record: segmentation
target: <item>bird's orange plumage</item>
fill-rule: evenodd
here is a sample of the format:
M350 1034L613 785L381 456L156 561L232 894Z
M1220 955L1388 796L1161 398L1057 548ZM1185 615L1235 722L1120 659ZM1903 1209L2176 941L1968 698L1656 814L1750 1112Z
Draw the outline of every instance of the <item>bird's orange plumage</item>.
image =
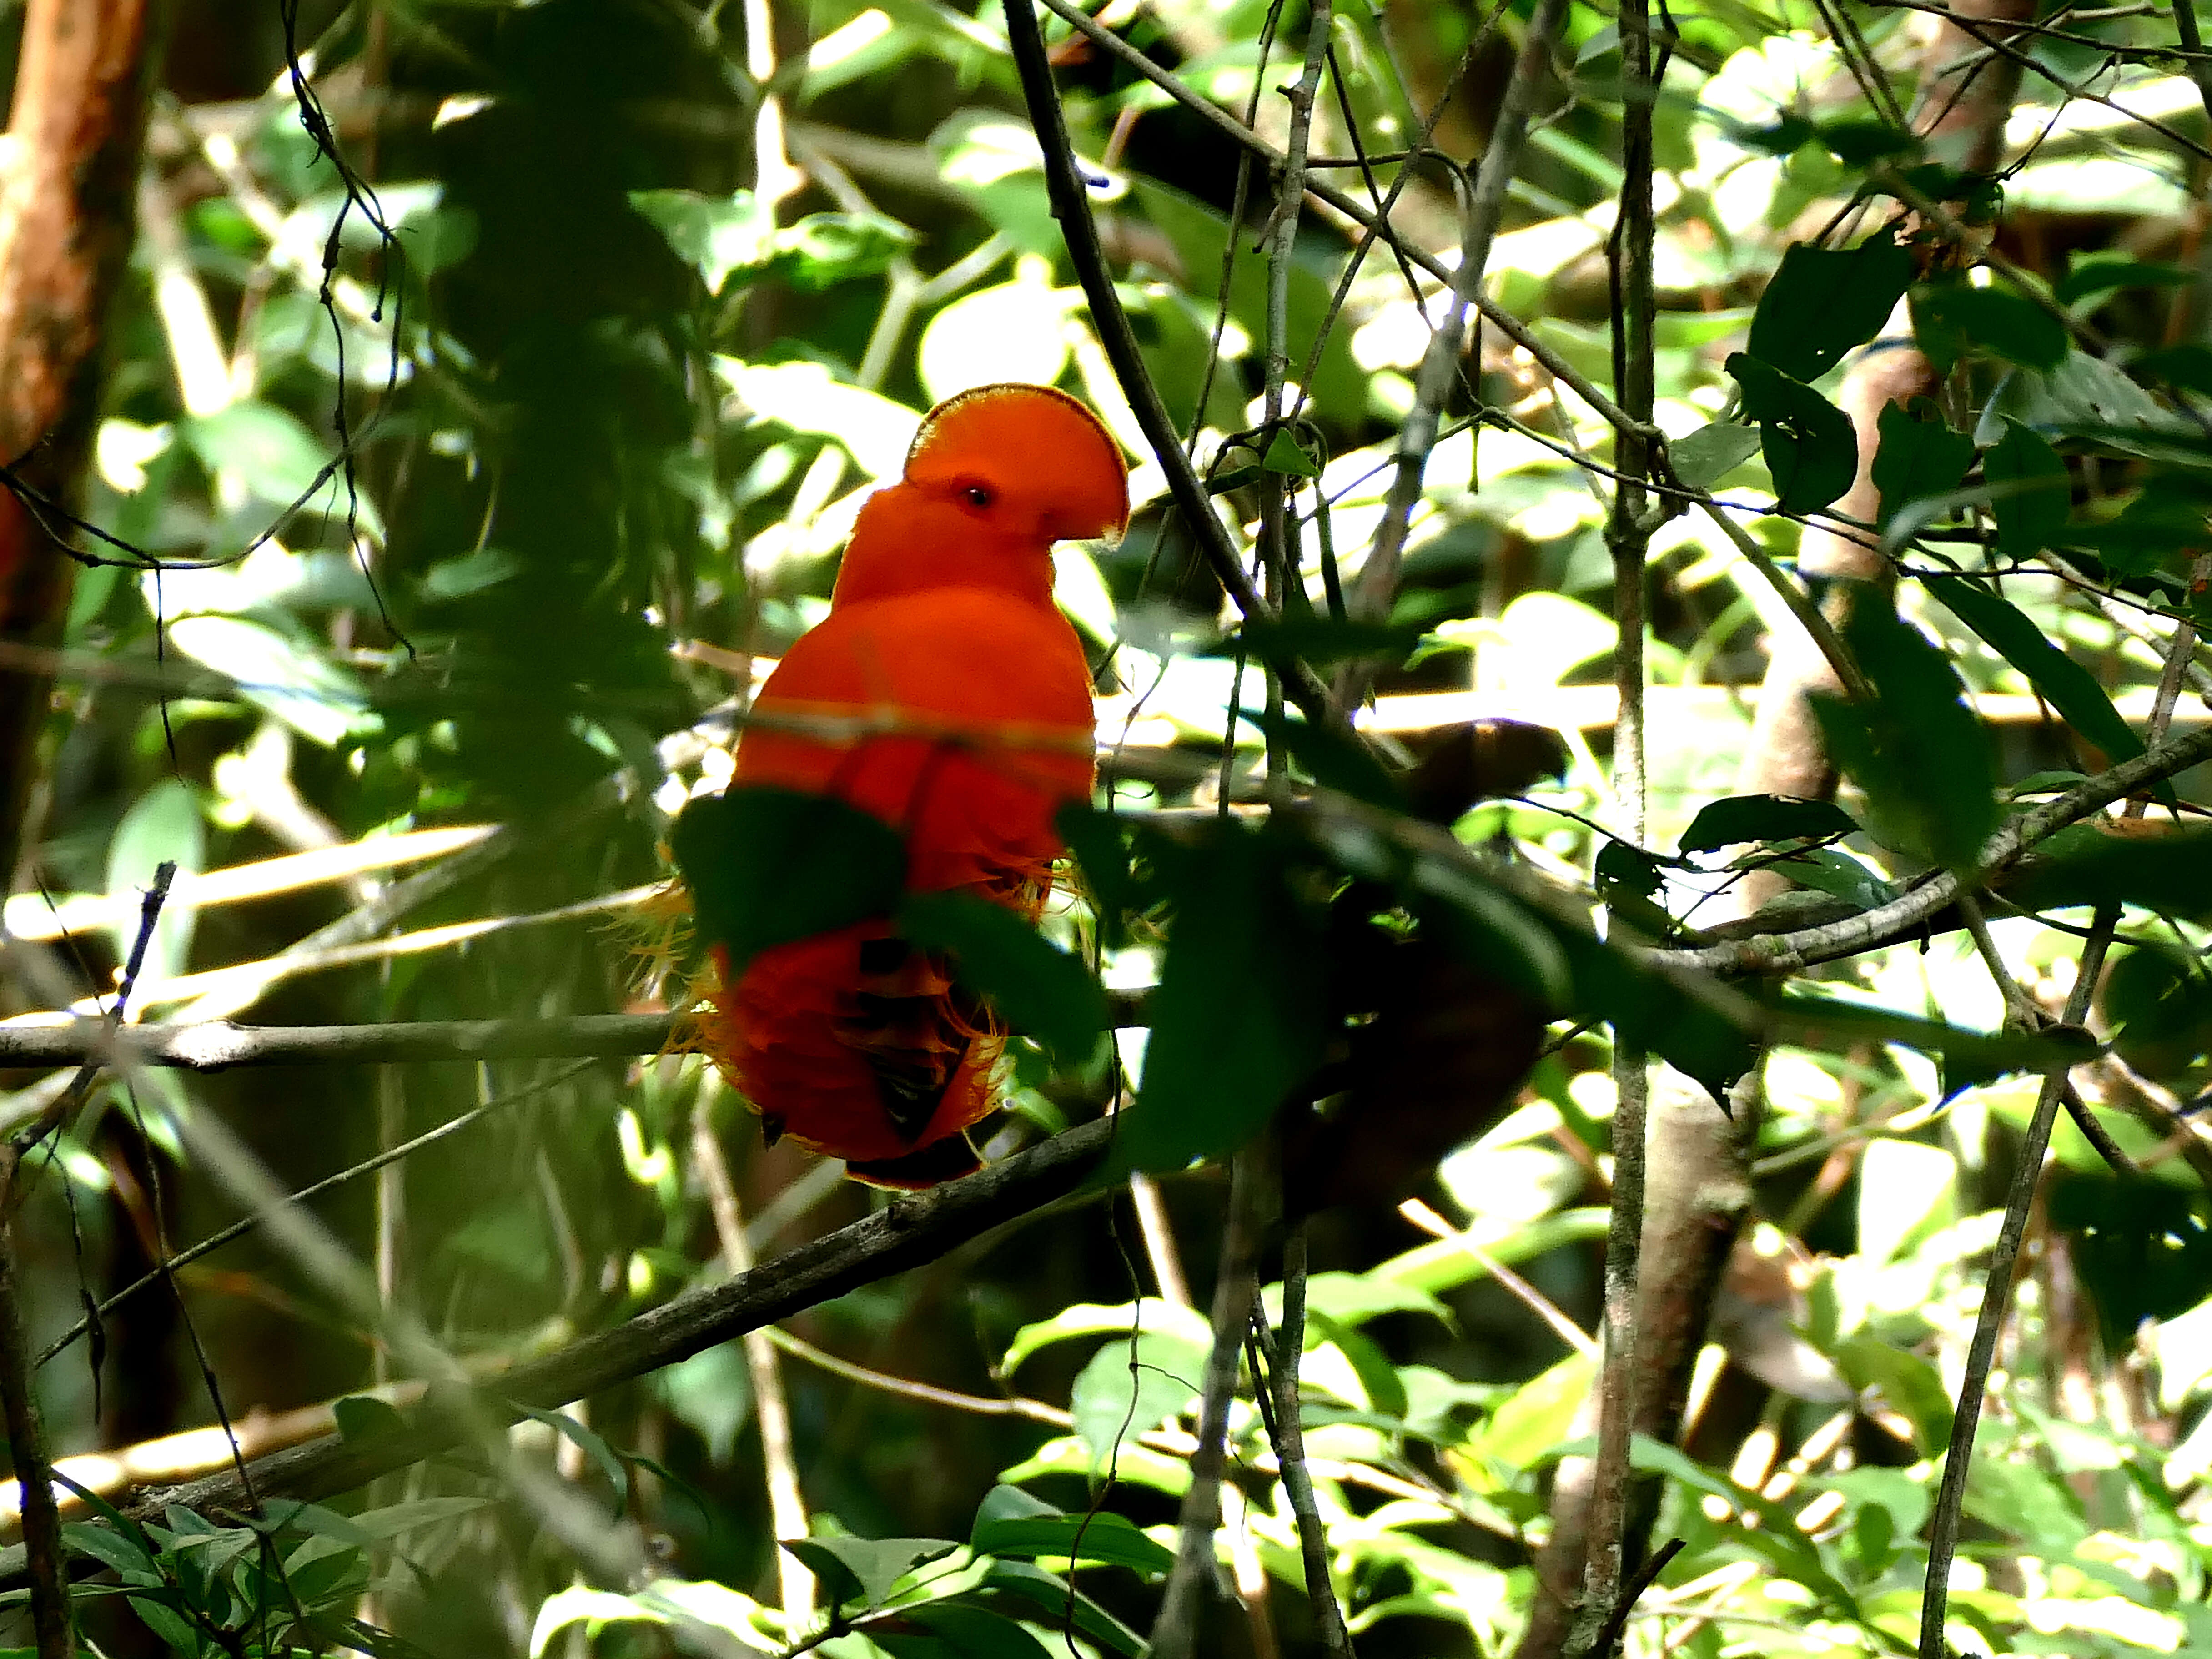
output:
M827 618L793 646L756 697L756 712L872 717L913 730L840 742L755 725L738 744L732 786L763 785L832 796L890 823L907 837L910 890L972 891L1033 916L1048 894L1060 844L1052 820L1061 805L1088 799L1093 779L1091 678L1078 635L1052 601L1052 543L1120 532L1127 520L1127 473L1117 444L1082 404L1048 387L994 385L959 395L930 412L908 458L902 479L866 501L843 560ZM854 1165L854 1175L892 1185L925 1184L974 1161L957 1135L994 1108L1001 1039L986 1013L951 981L941 963L898 940L883 918L763 951L732 984L722 951L705 1046L769 1127Z

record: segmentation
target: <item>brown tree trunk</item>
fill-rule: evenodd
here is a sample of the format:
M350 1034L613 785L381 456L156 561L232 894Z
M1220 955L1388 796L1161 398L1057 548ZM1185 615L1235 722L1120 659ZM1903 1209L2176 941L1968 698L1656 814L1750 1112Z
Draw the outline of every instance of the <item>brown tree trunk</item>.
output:
M73 507L97 425L105 324L127 266L162 0L29 0L8 130L13 151L0 178L0 454L40 498ZM55 532L13 489L0 494L0 640L44 646L58 642L75 570ZM16 670L0 677L0 877L12 878L21 854L21 819L52 692L46 679Z
M0 193L0 451L16 474L0 498L0 641L35 645L58 643L75 568L61 543L52 507L75 503L98 420L103 331L129 258L161 0L31 0L26 11ZM32 1616L40 1659L69 1659L75 1647L62 1580L58 1526L24 1338L13 1218L15 1160L12 1147L0 1161L0 1398L23 1501L24 1532L32 1568ZM48 678L19 670L0 676L0 878L11 881L23 850L24 816L52 694Z

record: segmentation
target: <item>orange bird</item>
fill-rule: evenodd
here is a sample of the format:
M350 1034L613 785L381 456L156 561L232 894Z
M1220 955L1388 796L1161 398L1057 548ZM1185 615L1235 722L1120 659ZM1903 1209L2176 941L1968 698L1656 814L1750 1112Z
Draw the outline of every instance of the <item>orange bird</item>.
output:
M860 510L825 619L794 645L757 694L755 714L869 722L876 732L844 739L756 723L738 744L732 782L830 796L874 816L905 836L908 890L976 893L1033 920L1048 894L1061 845L1053 818L1063 804L1088 801L1093 783L1091 675L1078 635L1054 603L1051 549L1055 541L1121 534L1128 517L1127 470L1117 443L1083 404L1043 386L990 385L951 398L925 417L897 483L875 493ZM978 1167L963 1132L995 1109L1003 1034L986 1008L953 982L942 960L907 943L879 916L760 951L732 981L726 947L712 946L717 975L702 1045L759 1115L770 1143L781 1134L847 1163L854 1177L890 1187L922 1187Z

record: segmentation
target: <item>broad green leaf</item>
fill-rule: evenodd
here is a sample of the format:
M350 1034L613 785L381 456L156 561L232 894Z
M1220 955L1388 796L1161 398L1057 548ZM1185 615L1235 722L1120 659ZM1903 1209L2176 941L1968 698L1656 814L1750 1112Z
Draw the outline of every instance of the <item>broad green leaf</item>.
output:
M872 1639L899 1659L1053 1659L1054 1650L1017 1622L998 1613L950 1600L919 1607L902 1615L902 1622L911 1622L929 1632L925 1646L893 1632L872 1632Z
M1846 900L1862 910L1875 908L1898 897L1897 890L1856 857L1833 848L1814 848L1798 850L1773 866L1778 872L1805 888Z
M1960 620L2030 681L2082 739L2103 753L2108 763L2116 764L2142 754L2144 745L2122 718L2094 675L2051 643L2043 631L2014 605L1991 588L1962 577L1932 574L1923 578L1926 587ZM2163 798L2172 799L2171 787L2160 786Z
M1817 839L1853 833L1859 828L1856 821L1832 802L1809 799L1758 794L1729 797L1709 803L1700 809L1677 843L1681 853L1709 852L1742 843Z
M1372 1410L1367 1414L1389 1425L1389 1432L1398 1433L1408 1412L1407 1392L1397 1370L1374 1339L1317 1310L1308 1309L1310 1335L1335 1348L1351 1367Z
M1879 414L1879 447L1872 466L1872 477L1880 493L1879 523L1887 532L1908 503L1945 495L1957 486L1976 459L1972 440L1951 429L1939 416L1923 420L1896 404L1887 404Z
M1716 422L1668 442L1667 455L1679 480L1691 489L1711 489L1760 448L1760 435L1758 428L1730 422Z
M1984 453L1983 467L1996 527L1999 550L2015 560L2034 557L2063 539L2070 509L2070 489L2065 465L2042 434L2016 422L2004 421L2003 435Z
M1944 374L1970 349L1978 349L2018 365L2045 373L2055 371L2065 362L2071 345L2066 326L2058 318L2007 288L1976 288L1959 279L1920 285L1912 291L1911 304L1916 334L1923 350L1939 374Z
M1857 440L1850 419L1814 390L1753 356L1738 351L1724 365L1741 386L1746 411L1759 424L1762 450L1779 505L1785 511L1808 513L1827 507L1847 491L1857 476Z
M1278 429L1271 439L1261 462L1264 470L1294 477L1314 479L1322 477L1322 469L1318 462L1289 431Z
M732 975L738 974L759 951L885 914L896 906L902 886L906 863L904 843L896 831L871 815L832 799L780 789L744 787L689 801L670 832L674 859L691 891L697 934L702 942L726 946Z
M1511 1393L1468 1438L1463 1453L1480 1467L1493 1464L1506 1483L1534 1467L1567 1438L1577 1413L1591 1386L1596 1367L1585 1355L1573 1353Z
M198 615L179 617L168 625L169 641L180 652L233 680L240 696L323 748L332 748L349 739L375 736L382 725L356 679L316 648L258 623L231 616Z
M1319 933L1290 882L1280 841L1247 831L1232 819L1185 855L1173 880L1174 921L1153 1013L1139 1098L1126 1114L1115 1150L1114 1170L1169 1170L1226 1154L1259 1132L1295 1084L1310 1073L1320 1056L1322 1039L1322 967Z
M230 473L246 485L258 499L287 504L308 490L332 458L326 448L295 415L266 403L240 400L210 415L186 416L178 423L177 434L210 471Z
M1875 337L1913 277L1913 255L1884 232L1870 237L1855 249L1832 250L1802 244L1789 247L1759 300L1746 343L1751 356L1798 381L1812 381L1835 366L1850 349Z
M2068 272L2054 284L2054 296L2063 304L2071 306L2117 291L2133 289L2186 287L2197 279L2194 273L2181 266L2140 262L2123 257L2077 256Z
M1155 1331L1140 1331L1133 1340L1110 1340L1097 1352L1072 1385L1071 1407L1074 1431L1093 1452L1094 1468L1103 1473L1116 1447L1158 1427L1191 1407L1200 1389L1211 1341L1202 1344Z
M759 203L751 191L739 191L728 197L713 197L683 189L654 189L629 191L629 205L663 234L678 257L696 270L708 292L719 294L732 270L755 270L765 264L772 250L776 228L774 210Z
M1870 590L1859 593L1846 625L1846 641L1873 684L1876 696L1865 706L1818 697L1814 706L1838 764L1866 792L1867 828L1885 844L1929 861L1958 868L1970 868L1996 822L1996 771L1988 735L1962 701L1959 678L1942 652L1892 611L1886 597Z
M972 1547L986 1554L1037 1559L1064 1572L1079 1563L1093 1562L1128 1567L1143 1573L1164 1573L1173 1567L1175 1556L1123 1516L1106 1510L1087 1515L1051 1515L1005 1519L978 1524L971 1539Z
M136 1574L141 1583L151 1584L161 1582L152 1555L137 1542L106 1526L66 1522L62 1528L63 1542L69 1547L91 1556L127 1577Z
M2212 348L2197 343L2185 343L2141 354L2129 361L2130 373L2203 395L2212 395Z
M917 944L952 955L959 980L989 1000L1013 1030L1041 1038L1071 1066L1091 1055L1109 1026L1109 1012L1103 992L1082 961L1051 944L1007 908L968 893L907 894L894 916L900 933Z
M878 1606L888 1598L898 1582L917 1568L945 1558L962 1547L955 1541L931 1539L866 1539L846 1536L781 1540L781 1546L814 1573L837 1607L848 1611Z
M1892 1407L1911 1420L1918 1449L1924 1457L1941 1457L1949 1445L1954 1407L1940 1376L1929 1363L1905 1348L1871 1337L1855 1337L1838 1343L1832 1357L1855 1390L1875 1389Z
M1042 1608L1054 1622L1070 1619L1077 1634L1124 1659L1140 1659L1146 1650L1145 1640L1087 1596L1073 1589L1062 1577L1030 1562L997 1560L994 1564L986 1580L987 1587L1019 1598Z
M1977 433L1978 442L1994 443L2008 420L2028 426L2051 436L2071 436L2118 453L2152 456L2166 453L2166 444L2177 434L2197 434L2197 429L2161 404L2116 365L2075 349L2050 374L2020 368L2006 376L1986 403Z
M1139 1304L1071 1304L1046 1319L1018 1329L999 1364L1001 1373L1011 1374L1030 1355L1048 1346L1075 1338L1108 1334L1127 1337L1133 1328L1173 1335L1186 1342L1206 1345L1211 1342L1211 1327L1204 1316L1191 1309L1152 1297Z
M1449 1306L1425 1290L1370 1273L1352 1273L1331 1270L1310 1274L1306 1297L1310 1314L1320 1314L1353 1329L1376 1318L1395 1313L1421 1314L1435 1319L1449 1328L1455 1324ZM1263 1291L1262 1304L1272 1322L1281 1317L1281 1285L1270 1284Z

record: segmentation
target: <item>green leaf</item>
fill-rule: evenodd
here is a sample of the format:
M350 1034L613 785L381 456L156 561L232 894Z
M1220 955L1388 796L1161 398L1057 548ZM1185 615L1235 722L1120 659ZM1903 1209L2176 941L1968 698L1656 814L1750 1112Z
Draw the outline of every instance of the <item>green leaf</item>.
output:
M1667 454L1679 480L1688 488L1711 489L1760 447L1760 435L1758 428L1731 422L1714 422L1695 431L1668 441Z
M1015 1030L1037 1036L1053 1048L1065 1063L1077 1065L1092 1054L1107 1029L1109 1017L1104 993L1082 961L1049 943L1013 912L970 893L907 894L895 914L895 924L905 937L927 948L949 952L956 960L959 980L987 998Z
M1054 1651L1018 1623L1001 1614L952 1600L915 1607L902 1617L931 1633L927 1646L933 1654L966 1659L1053 1659ZM872 1632L872 1639L899 1659L906 1659L908 1638L890 1632ZM921 1644L915 1644L915 1659L922 1659Z
M174 1607L149 1596L131 1596L129 1605L150 1630L176 1654L198 1655L205 1650L205 1645L191 1623Z
M781 1546L814 1573L837 1607L848 1612L882 1604L900 1580L919 1567L946 1557L962 1547L954 1541L932 1539L895 1538L815 1537L781 1541Z
M1173 882L1175 919L1152 1015L1139 1097L1126 1115L1114 1158L1115 1178L1132 1170L1168 1170L1228 1153L1258 1133L1295 1084L1309 1074L1320 1057L1322 1033L1322 969L1318 931L1291 885L1279 842L1247 831L1232 819L1181 859Z
M728 197L712 197L679 188L632 191L628 197L632 208L660 232L678 257L697 270L708 293L719 293L732 270L757 270L768 261L776 233L774 210L760 204L750 191L739 191Z
M1915 264L1911 252L1885 233L1879 233L1852 250L1828 250L1802 243L1789 248L1759 301L1746 342L1751 356L1800 381L1812 381L1835 366L1849 350L1876 337L1911 282Z
M1923 1457L1941 1457L1949 1445L1954 1409L1939 1373L1924 1359L1899 1346L1871 1337L1855 1337L1838 1343L1831 1356L1855 1391L1876 1390L1888 1404L1911 1421L1917 1449Z
M1261 461L1264 470L1285 476L1312 479L1322 477L1322 469L1316 459L1285 429L1278 429L1270 441Z
M1984 453L1983 468L1996 520L1999 550L2014 559L2030 559L2060 542L2065 533L2070 507L2070 489L2066 466L2045 437L2027 426L2007 419L2002 437Z
M1880 493L1879 522L1886 532L1907 504L1947 495L1956 487L1975 459L1976 452L1971 438L1951 429L1939 416L1923 420L1897 404L1886 404L1879 415L1879 447L1872 466L1872 477Z
M2057 1065L2084 1063L2103 1051L2100 1044L2078 1027L2055 1026L2036 1033L1975 1031L1928 1018L1830 997L1791 994L1781 995L1771 1006L1766 1027L1771 1041L1842 1054L1874 1044L1893 1043L1942 1057L1946 1094L2013 1073L2041 1072Z
M528 1418L549 1426L593 1459L612 1488L619 1509L625 1506L629 1490L629 1474L621 1457L602 1437L576 1419L562 1413L514 1403L514 1408Z
M1815 697L1814 709L1837 763L1867 793L1867 829L1886 845L1948 868L1970 868L1998 819L1995 761L1987 733L1962 701L1960 682L1943 653L1892 611L1886 596L1868 589L1858 593L1845 629L1847 642L1875 687L1875 696L1863 707L1828 697Z
M142 1582L151 1584L162 1582L152 1555L139 1543L107 1527L75 1522L62 1525L62 1540L68 1547L89 1555L127 1577L137 1574Z
M1802 887L1845 900L1863 910L1878 908L1898 896L1897 890L1855 857L1832 848L1802 848L1778 861L1772 868Z
M720 795L694 799L679 813L670 836L676 862L691 891L699 939L726 947L734 976L761 951L888 913L896 905L902 886L907 857L899 833L871 815L828 797L771 788L733 786Z
M1189 1408L1198 1395L1211 1345L1153 1330L1142 1330L1134 1339L1109 1341L1096 1352L1073 1382L1070 1397L1074 1431L1093 1454L1093 1468L1103 1473L1116 1447L1154 1430Z
M376 735L381 726L358 681L347 671L330 661L320 649L258 623L232 616L200 615L179 617L168 626L169 643L188 656L234 681L240 696L325 750L348 740Z
M2112 765L2141 756L2143 746L2093 674L2050 641L2044 632L2012 603L1986 586L1959 576L1930 574L1923 579L1926 586L1955 617L2029 680L2081 738L2102 752ZM2160 798L2172 802L2171 785L2160 785Z
M986 1578L987 1588L1021 1598L1042 1608L1055 1623L1068 1619L1079 1635L1124 1659L1141 1659L1146 1650L1145 1640L1087 1596L1073 1589L1060 1577L1030 1562L995 1560Z
M1745 410L1759 423L1762 452L1782 510L1809 513L1827 507L1847 491L1856 477L1857 440L1850 419L1815 391L1750 354L1737 352L1724 365L1742 390Z
M1737 844L1796 840L1812 840L1853 833L1859 828L1856 821L1831 801L1755 793L1711 801L1698 811L1677 843L1681 853L1711 852Z
M2047 373L2058 369L2067 359L2071 344L2065 325L2060 319L2020 295L2001 287L1978 288L1956 279L1920 285L1912 290L1911 307L1917 340L1938 374L1946 374L1968 349L1977 349L2023 367Z
M405 1417L387 1402L373 1396L352 1396L338 1400L333 1407L333 1417L343 1440L358 1442L404 1431L408 1426Z
M1030 1355L1060 1341L1109 1333L1126 1338L1133 1328L1176 1334L1187 1342L1204 1346L1211 1342L1211 1328L1205 1316L1190 1309L1158 1299L1148 1299L1140 1304L1073 1304L1044 1320L1024 1326L1016 1332L998 1366L1002 1373L1012 1374Z
M1351 1366L1376 1415L1401 1423L1408 1413L1408 1395L1398 1370L1372 1337L1318 1310L1309 1309L1310 1331L1335 1349Z
M255 401L239 401L208 416L188 416L179 423L179 435L210 471L228 471L245 483L258 498L272 502L289 503L311 488L332 457L298 417L281 408Z
M2203 395L2212 395L2212 348L2197 343L2185 343L2137 355L2127 365L2132 374L2165 382L2168 385Z
M2022 368L2008 374L1990 395L1977 437L1992 441L2008 419L2053 435L2077 437L2108 452L2145 456L2162 455L2174 434L2194 434L2196 431L2112 363L2075 349L2049 374Z
M1078 1563L1101 1563L1127 1567L1142 1573L1165 1573L1174 1566L1174 1553L1152 1540L1127 1518L1109 1511L1085 1515L1050 1515L1002 1519L978 1525L970 1541L974 1548L986 1554L1049 1559L1061 1571L1071 1571Z
M2185 287L2196 280L2194 273L2181 266L2140 262L2124 258L2077 257L2068 272L2054 284L2054 296L2063 304L2071 307L2088 299L2125 289L2159 287Z

